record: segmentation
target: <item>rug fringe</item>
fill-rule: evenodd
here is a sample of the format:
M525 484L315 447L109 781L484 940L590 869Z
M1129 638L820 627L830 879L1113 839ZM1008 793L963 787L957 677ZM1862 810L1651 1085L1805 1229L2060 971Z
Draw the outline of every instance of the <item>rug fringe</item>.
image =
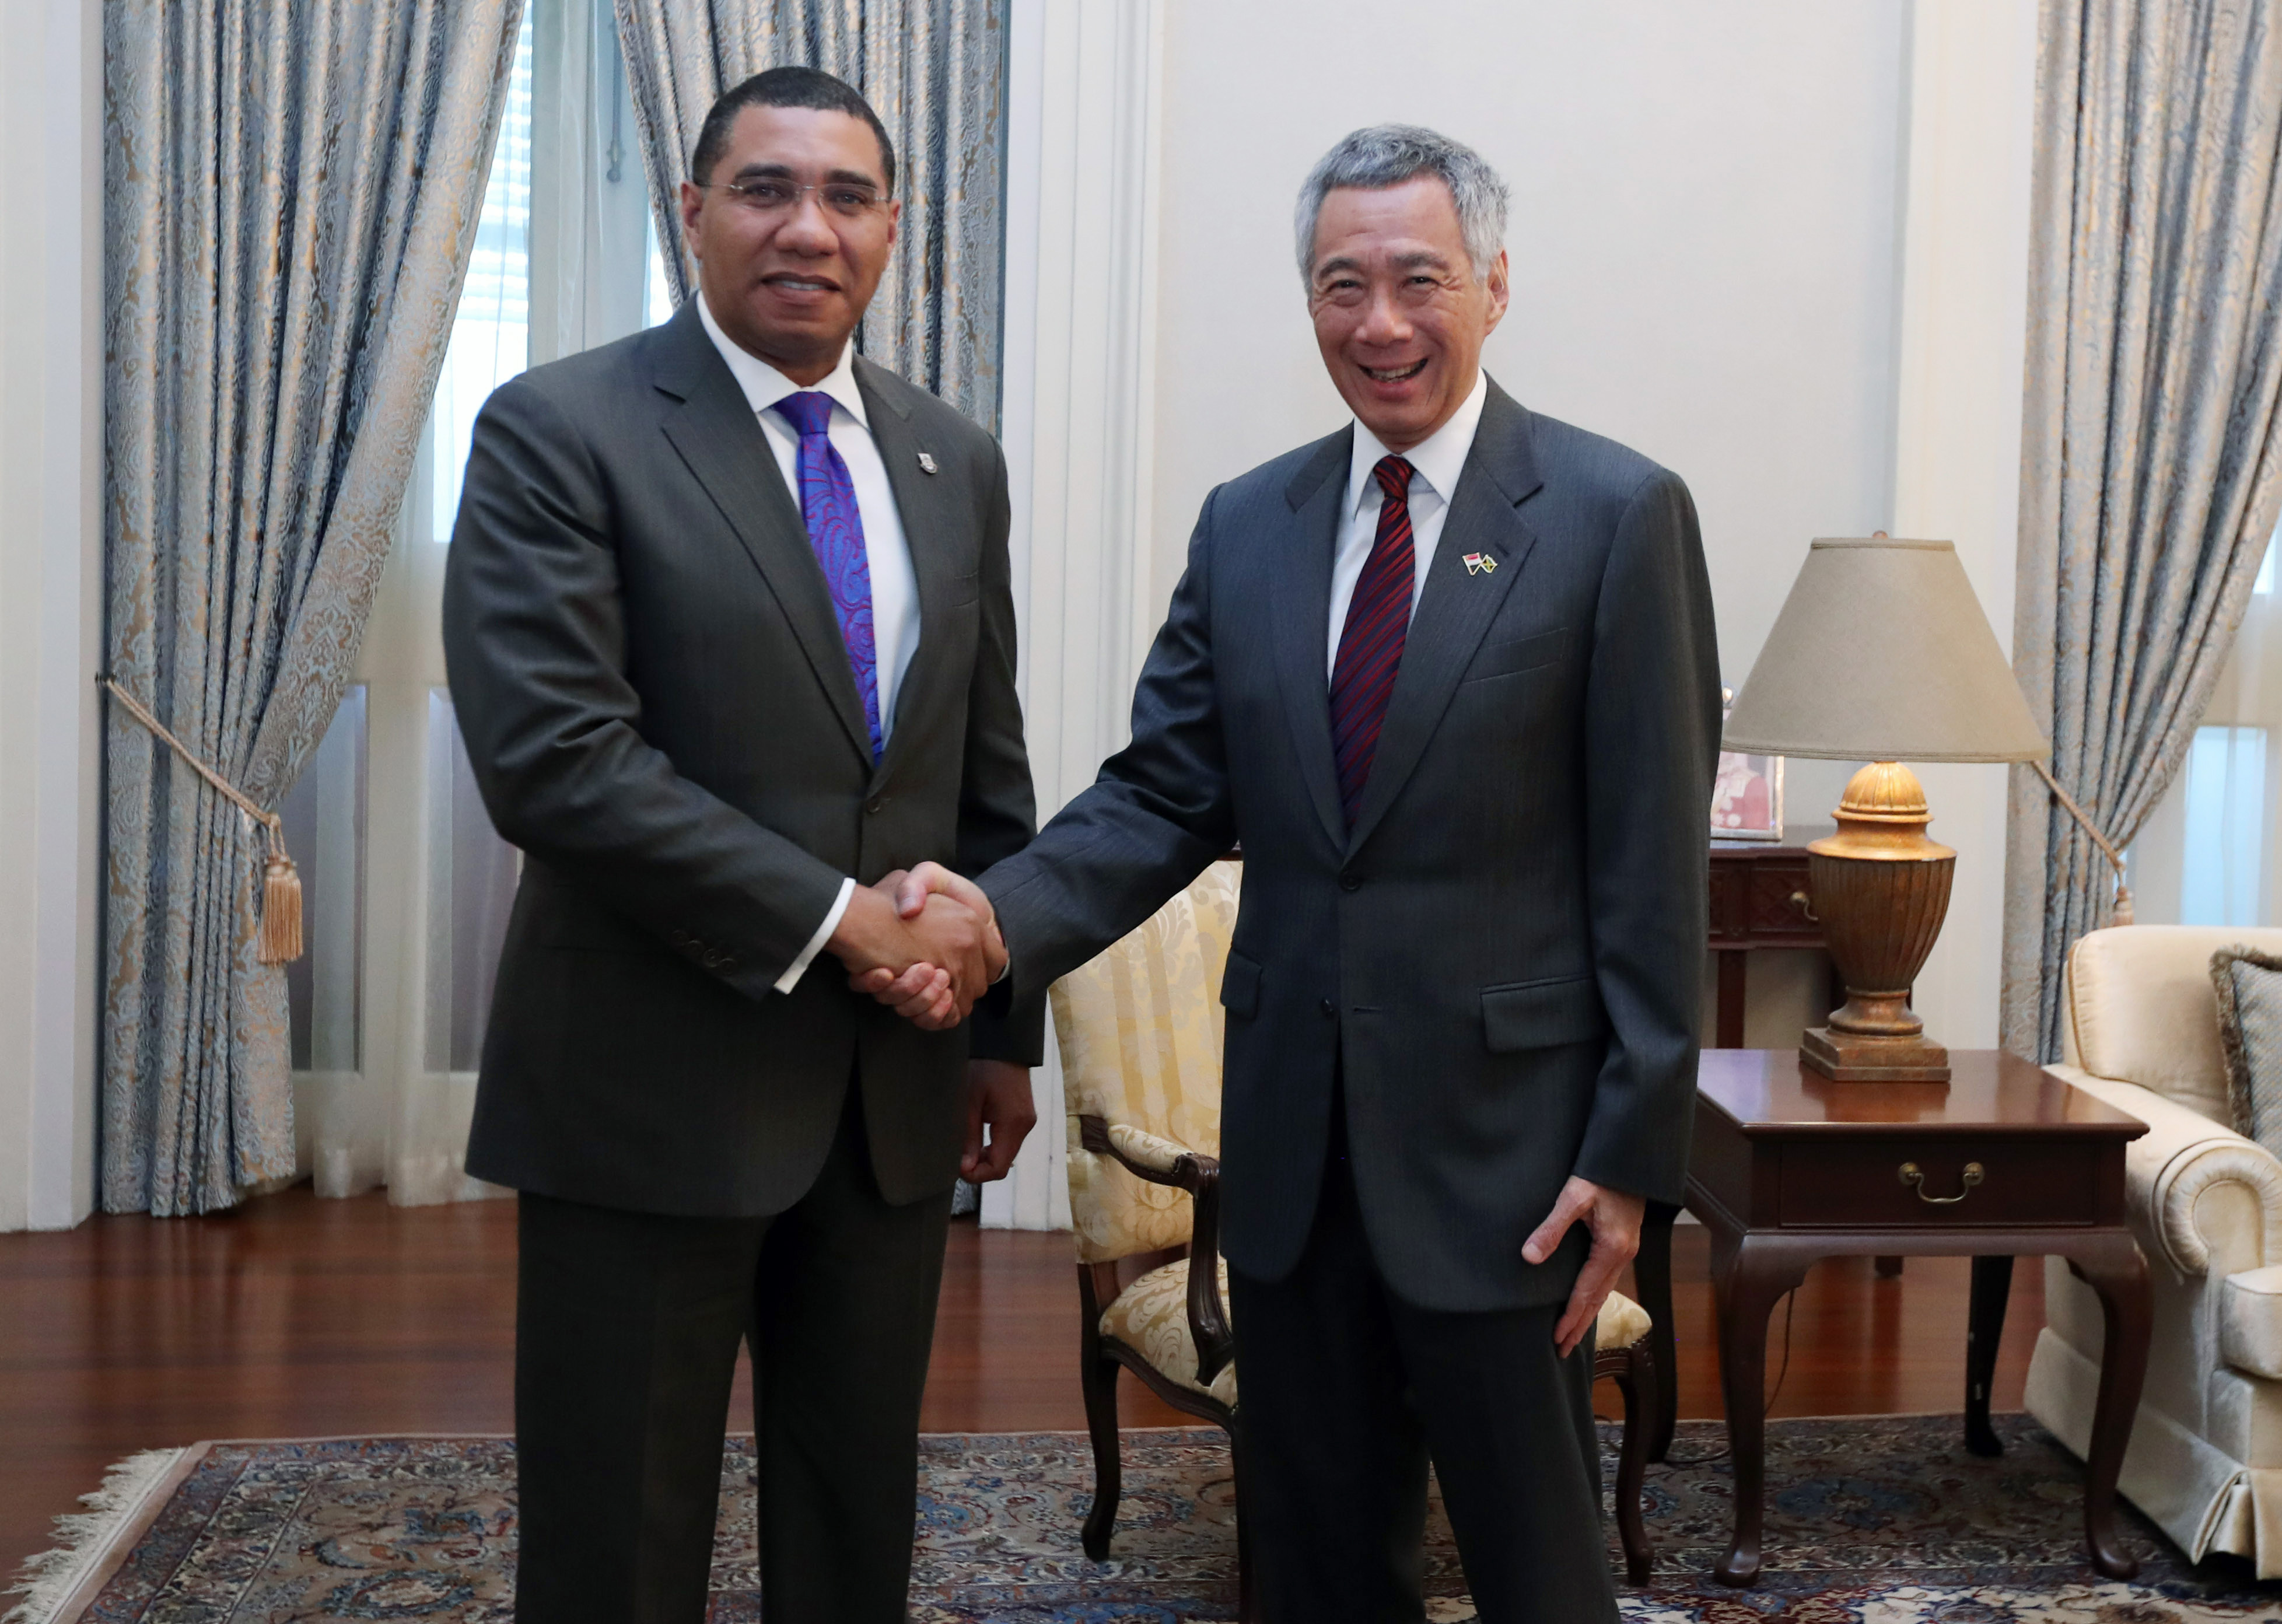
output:
M87 1573L105 1556L118 1530L126 1526L138 1507L190 1450L179 1448L141 1452L108 1467L99 1488L79 1498L89 1510L56 1518L58 1546L27 1560L19 1581L0 1595L22 1595L25 1599L0 1618L0 1624L50 1624Z

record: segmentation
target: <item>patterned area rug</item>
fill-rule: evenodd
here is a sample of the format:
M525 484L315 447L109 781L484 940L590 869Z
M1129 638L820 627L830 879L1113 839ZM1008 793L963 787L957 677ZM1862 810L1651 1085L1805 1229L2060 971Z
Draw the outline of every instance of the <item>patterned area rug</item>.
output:
M2200 1620L2282 1620L2282 1585L2258 1586L2232 1560L2195 1568L2136 1514L2127 1541L2146 1561L2137 1583L2103 1583L2082 1563L2077 1464L2025 1417L1999 1418L2007 1452L1994 1461L1967 1454L1955 1417L1776 1421L1769 1426L1767 1573L1758 1589L1733 1592L1709 1581L1708 1566L1724 1546L1731 1485L1717 1424L1684 1423L1672 1464L1649 1471L1648 1518L1657 1556L1650 1586L1619 1589L1625 1619L1645 1624L2200 1624ZM497 1439L371 1439L204 1445L158 1463L69 1556L73 1596L51 1589L25 1615L38 1624L276 1624L283 1620L508 1620L516 1549L512 1443ZM1081 1553L1076 1529L1091 1499L1091 1464L1083 1434L938 1436L924 1440L913 1624L1163 1624L1234 1618L1233 1505L1225 1443L1210 1431L1129 1431L1125 1437L1125 1495L1111 1561L1095 1565ZM714 1573L713 1624L758 1624L749 1438L729 1442ZM1473 1619L1455 1551L1438 1506L1428 1535L1429 1619L1441 1624Z

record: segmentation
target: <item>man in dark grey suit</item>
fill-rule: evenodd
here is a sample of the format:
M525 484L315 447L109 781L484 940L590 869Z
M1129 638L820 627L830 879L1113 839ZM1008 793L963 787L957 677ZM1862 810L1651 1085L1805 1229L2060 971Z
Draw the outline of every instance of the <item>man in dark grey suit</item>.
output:
M516 1403L521 1501L520 1620L693 1622L704 1615L727 1400L740 1340L754 1353L762 1586L772 1624L886 1624L904 1619L915 1498L915 1441L953 1180L1001 1177L1028 1124L1037 1021L986 1003L966 1030L921 1030L850 990L847 971L932 962L922 997L946 1022L965 1015L1004 961L982 920L952 901L905 921L876 882L927 858L973 873L1022 846L1034 809L1016 694L1005 466L993 439L930 395L850 352L896 234L893 152L873 111L837 79L795 67L764 74L729 92L708 116L680 200L701 289L664 327L524 375L497 392L478 418L448 571L445 633L457 715L488 810L526 862L500 968L467 1168L521 1192Z
M1227 974L1222 1232L1240 1351L1246 1506L1266 1615L1282 1624L1421 1619L1418 1544L1431 1454L1482 1619L1572 1624L1616 1617L1600 1527L1589 1376L1594 1317L1637 1240L1644 1199L1678 1200L1687 1154L1706 906L1706 820L1720 715L1712 614L1694 508L1679 478L1622 447L1521 407L1479 372L1479 348L1507 306L1503 183L1475 153L1428 130L1389 126L1353 134L1322 160L1301 192L1298 251L1321 354L1356 422L1214 490L1134 701L1132 742L1027 848L969 885L928 869L910 882L995 905L1019 991L1033 991L1096 954L1238 840L1246 872ZM865 982L891 1002L927 986Z

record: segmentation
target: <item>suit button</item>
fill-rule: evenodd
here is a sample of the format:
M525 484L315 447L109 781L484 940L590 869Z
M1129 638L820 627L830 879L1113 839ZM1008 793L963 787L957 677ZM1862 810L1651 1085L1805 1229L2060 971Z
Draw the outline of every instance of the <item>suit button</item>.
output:
M702 953L702 961L706 967L711 968L718 967L722 964L724 956L718 950L708 949Z
M1327 1018L1334 1017L1336 1014L1336 1006L1333 1001L1327 998L1321 1000L1319 1006L1321 1014Z
M669 938L671 944L677 947L687 946L692 939L686 930L678 929L671 932Z
M873 797L865 803L864 810L868 815L878 815L887 804L888 797L884 796Z
M1353 872L1340 874L1339 883L1343 890L1351 893L1361 890L1364 882L1362 876Z

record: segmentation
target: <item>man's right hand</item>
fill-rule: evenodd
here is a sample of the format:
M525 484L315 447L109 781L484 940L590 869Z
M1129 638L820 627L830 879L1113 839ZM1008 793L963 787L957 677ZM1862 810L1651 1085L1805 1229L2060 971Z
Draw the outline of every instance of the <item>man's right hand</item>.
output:
M867 990L892 985L898 989L897 1009L933 1030L957 1024L987 989L1004 960L985 902L980 913L954 897L936 892L924 894L915 907L899 908L894 892L905 875L892 874L877 888L858 888L827 946L850 971L851 983Z
M1005 965L1006 954L988 897L972 880L928 860L906 872L899 871L883 877L876 889L894 897L899 917L913 921L946 901L964 905L985 921L987 961L991 979L995 980ZM851 969L850 986L871 996L927 1030L940 1030L965 1017L965 1006L944 1017L951 1002L942 992L941 971L932 963L920 962L892 974L889 968Z

